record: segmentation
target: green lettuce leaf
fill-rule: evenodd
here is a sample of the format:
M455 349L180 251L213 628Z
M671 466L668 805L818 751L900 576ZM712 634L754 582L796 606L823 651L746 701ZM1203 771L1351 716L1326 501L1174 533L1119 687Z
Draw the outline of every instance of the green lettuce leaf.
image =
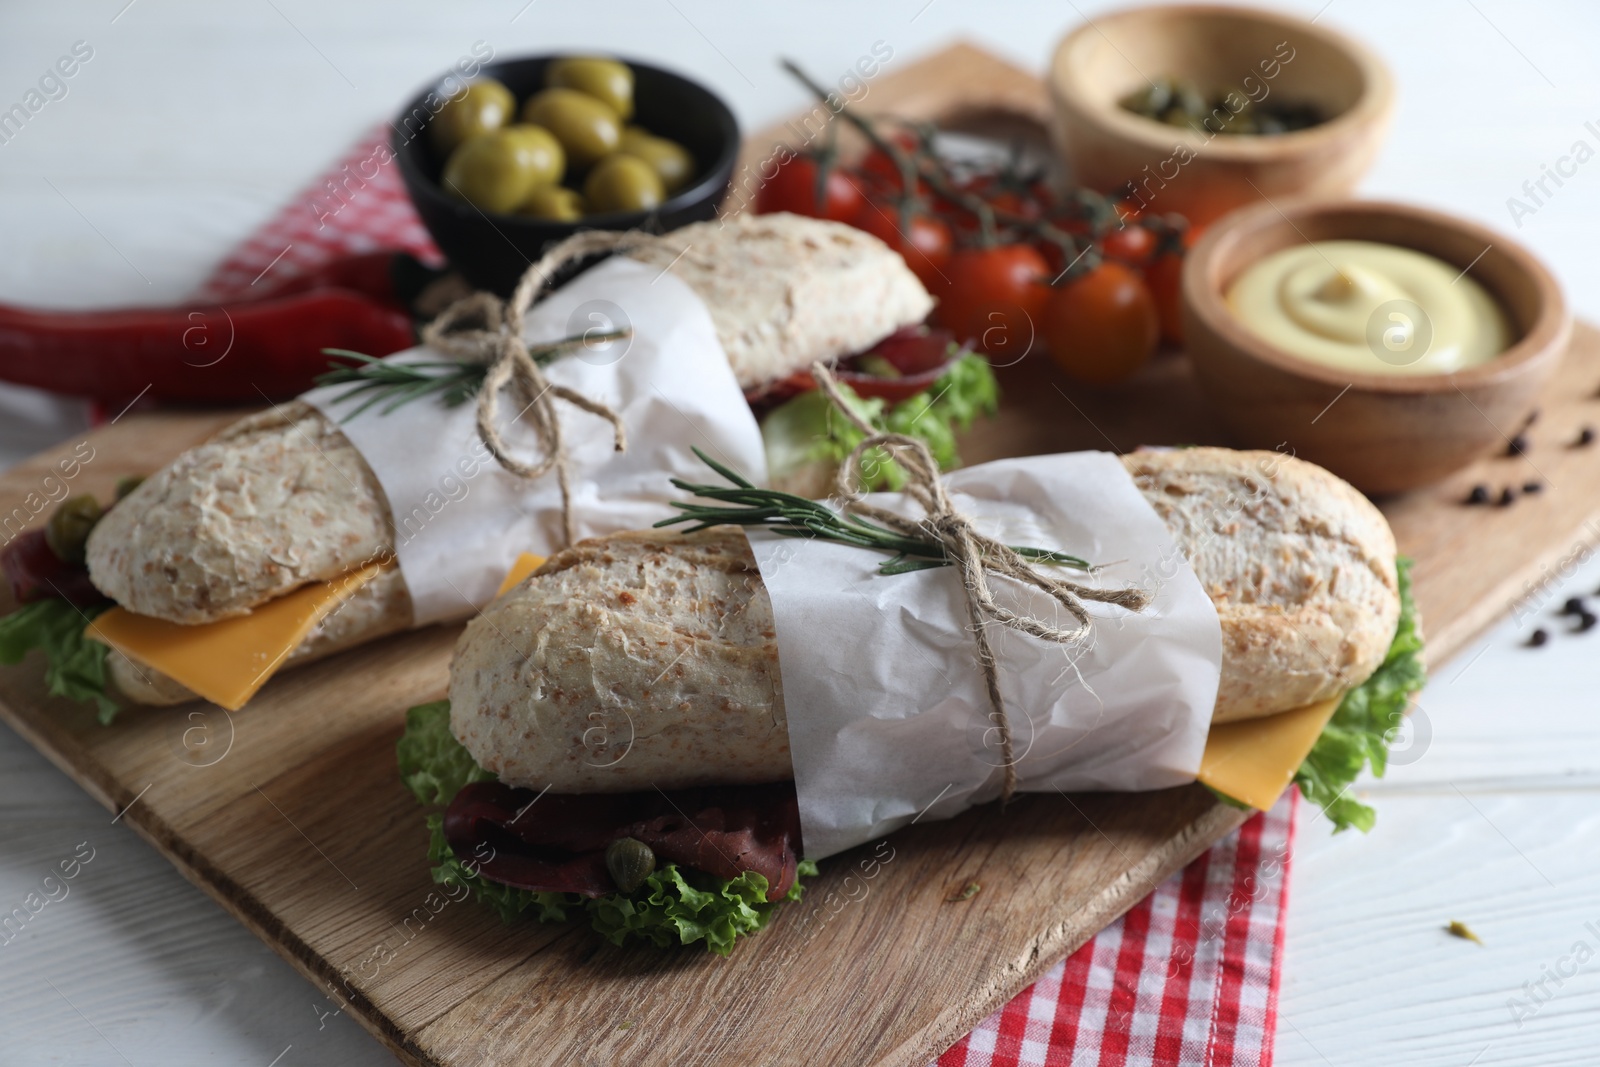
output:
M442 830L443 813L434 812L426 817L431 836L428 852L434 883L454 887L463 886L507 923L526 917L543 922L562 922L585 913L594 929L616 945L635 937L663 947L704 942L707 949L721 956L729 955L738 937L756 931L768 922L777 902L766 902L767 879L751 871L730 882L669 864L654 872L632 896L616 893L591 900L576 894L526 891L481 878L471 857L459 857L449 845ZM422 805L440 808L469 782L494 780L495 776L479 766L449 731L449 701L440 701L408 709L405 731L396 746L402 779ZM814 863L801 861L799 873L810 878L818 873ZM783 900L799 900L803 890L798 880Z
M1425 673L1420 656L1423 645L1411 592L1410 559L1397 560L1401 611L1397 631L1383 663L1366 682L1348 692L1293 779L1306 799L1320 806L1339 832L1352 826L1367 832L1375 824L1376 812L1347 793L1367 765L1380 778L1387 768L1387 746L1402 723L1410 695L1424 687Z
M879 429L922 438L943 470L959 466L955 432L968 428L980 414L993 415L998 409L999 391L992 369L983 357L969 353L960 356L931 387L893 406L880 399L863 399L844 385L840 388L852 410ZM771 410L761 424L770 475L775 484L794 484L798 478L810 477L810 486L830 486L833 473L865 435L839 413L823 393L812 389ZM863 465L869 489L898 489L905 483L902 470L882 456L868 456Z
M96 704L101 724L110 724L120 707L107 694L106 658L110 648L84 636L83 631L88 622L107 608L107 604L81 609L62 599L53 598L28 604L0 618L0 664L19 663L32 648L42 649L46 659L45 679L49 694Z
M494 780L496 776L477 765L467 750L458 742L449 729L449 701L443 700L408 709L405 731L396 746L402 780L422 805L429 806L444 806L466 785L472 782Z

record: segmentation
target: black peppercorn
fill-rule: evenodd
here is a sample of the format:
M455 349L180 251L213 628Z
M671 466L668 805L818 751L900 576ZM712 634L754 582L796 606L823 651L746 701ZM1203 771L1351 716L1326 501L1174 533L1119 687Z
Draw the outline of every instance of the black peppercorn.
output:
M1577 628L1577 632L1585 632L1593 628L1599 620L1595 614L1585 611L1579 616L1579 620Z
M1566 615L1580 615L1586 613L1586 607L1582 599L1578 597L1573 597L1567 599L1559 610L1557 614Z
M1511 506L1515 499L1515 493L1512 488L1508 487L1503 489L1497 502L1498 506L1503 507Z
M1525 454L1529 448L1529 443L1527 438L1524 434L1519 433L1510 440L1507 450L1507 455L1512 456L1519 456Z
M1586 426L1581 429L1573 447L1584 447L1593 443L1596 437L1595 431L1592 427Z
M1536 629L1530 636L1527 644L1531 647L1541 647L1546 644L1548 637L1547 632L1543 629Z
M1488 486L1481 484L1474 486L1466 499L1466 503L1470 505L1479 505L1487 503L1490 498Z
M1536 481L1528 481L1523 486L1523 492L1529 494L1536 494L1542 492L1544 486L1542 482Z

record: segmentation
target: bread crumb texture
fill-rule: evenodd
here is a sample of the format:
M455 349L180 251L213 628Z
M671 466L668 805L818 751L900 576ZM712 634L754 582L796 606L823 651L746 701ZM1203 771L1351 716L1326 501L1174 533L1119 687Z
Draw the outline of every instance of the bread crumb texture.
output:
M1321 468L1275 452L1193 448L1164 452L1138 452L1122 457L1138 488L1161 517L1215 605L1221 622L1223 665L1214 721L1253 718L1334 697L1363 682L1381 664L1399 621L1395 539L1380 511L1355 489Z
M630 257L672 271L700 296L708 308L720 342L742 389L757 388L807 368L816 360L827 362L864 350L901 327L922 322L933 308L933 300L899 255L874 236L844 224L776 212L698 223L675 230Z
M792 778L771 605L743 531L727 527L690 534L636 532L587 541L559 553L469 623L456 648L450 684L452 730L479 763L512 785L566 792L607 792L776 781Z
M185 452L111 509L90 535L87 564L95 586L130 611L187 625L247 614L253 607L313 581L330 579L390 551L393 538L389 507L373 472L342 433L316 410L297 402L235 423L206 443Z

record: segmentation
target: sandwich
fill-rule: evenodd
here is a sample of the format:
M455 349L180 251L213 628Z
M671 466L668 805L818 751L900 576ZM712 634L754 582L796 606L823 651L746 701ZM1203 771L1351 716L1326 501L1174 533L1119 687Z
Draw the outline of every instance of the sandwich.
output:
M744 532L720 525L695 532L626 532L582 542L554 555L469 622L455 649L447 701L412 709L398 750L402 778L430 813L435 880L470 887L508 919L525 915L552 922L582 914L611 941L639 936L660 944L699 942L725 955L736 936L759 928L805 873L772 605ZM1382 774L1385 745L1423 676L1406 572L1385 519L1367 499L1322 468L1275 453L1193 448L1122 456L1125 468L1194 571L1217 611L1223 652L1213 723L1262 719L1334 699L1340 705L1294 779L1338 826L1371 826L1371 814L1347 789L1366 765Z
M241 420L152 475L103 513L94 500L76 497L63 504L52 524L75 531L66 549L38 529L15 536L0 557L22 609L0 620L0 662L16 662L32 647L44 648L50 692L96 702L107 719L117 711L112 691L138 704L172 704L202 697L236 709L277 670L304 664L414 625L412 594L395 562L396 516L374 472L334 420L298 400ZM659 238L628 254L679 278L702 299L738 384L771 431L766 444L782 485L802 492L823 485L859 435L843 420L829 421L805 370L817 359L838 366L860 409L876 423L924 436L946 466L956 463L953 432L996 404L995 384L987 363L922 324L934 302L899 256L876 238L843 224L779 214L692 225Z

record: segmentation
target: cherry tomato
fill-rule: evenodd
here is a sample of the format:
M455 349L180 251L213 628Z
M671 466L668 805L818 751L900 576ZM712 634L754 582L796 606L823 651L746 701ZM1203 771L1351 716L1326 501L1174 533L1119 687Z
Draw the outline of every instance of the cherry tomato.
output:
M1161 339L1172 345L1181 345L1183 341L1182 329L1181 282L1183 259L1181 255L1169 252L1158 257L1144 268L1143 273L1159 317Z
M943 269L952 257L952 239L950 229L944 222L922 211L913 210L908 229L902 231L901 213L898 204L867 200L852 221L853 225L877 237L903 257L912 271L928 290L936 290L944 284Z
M974 341L1004 366L1021 359L1032 347L1044 305L1050 294L1046 281L1048 266L1038 251L1029 245L1013 244L989 248L974 248L955 253L945 270L947 284L938 292L941 301L935 313L960 341Z
M864 157L860 166L862 172L891 192L900 192L904 186L903 177L898 165L890 155L875 147ZM908 154L914 155L920 146L917 138L909 132L899 131L889 135L886 139ZM916 184L918 196L926 196L929 192L926 182L919 179Z
M1157 239L1151 231L1136 224L1128 224L1107 233L1099 242L1106 257L1140 267L1151 259L1156 249Z
M761 187L757 195L756 210L760 213L785 212L849 223L860 210L865 198L858 182L852 175L836 167L828 174L824 188L824 201L820 208L817 202L818 163L813 157L795 154L780 164L774 176Z
M1042 331L1054 360L1072 377L1096 385L1112 384L1132 376L1151 357L1158 343L1159 327L1156 305L1137 271L1121 264L1109 261L1051 292L1044 311Z

